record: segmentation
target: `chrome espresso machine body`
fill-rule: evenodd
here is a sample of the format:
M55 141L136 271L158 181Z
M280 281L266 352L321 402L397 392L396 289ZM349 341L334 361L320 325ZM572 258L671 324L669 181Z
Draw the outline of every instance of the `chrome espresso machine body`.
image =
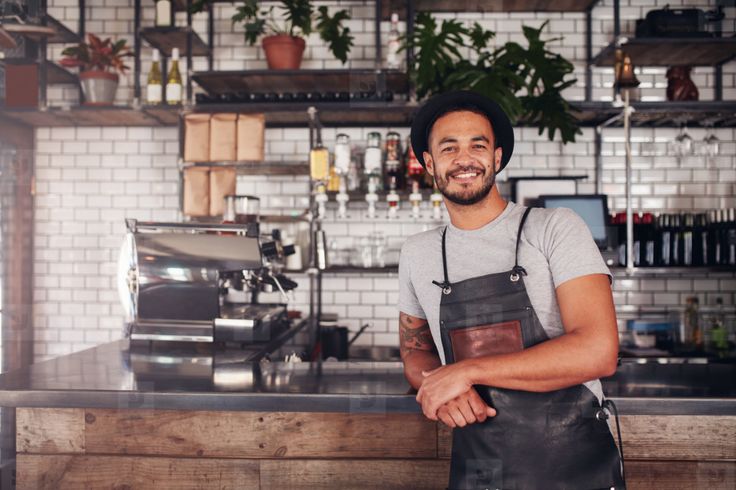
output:
M126 224L128 230L121 252L119 264L119 288L121 299L131 320L128 324L128 333L131 340L205 342L233 342L248 343L266 341L289 327L286 304L287 292L298 285L280 273L283 257L294 251L280 245L279 239L259 236L259 223L222 225L140 222L129 219ZM259 294L265 292L280 292L282 303L259 303Z

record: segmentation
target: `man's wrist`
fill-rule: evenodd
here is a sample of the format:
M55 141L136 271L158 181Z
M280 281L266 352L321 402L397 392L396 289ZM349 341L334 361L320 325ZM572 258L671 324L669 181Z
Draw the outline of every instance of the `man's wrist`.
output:
M476 359L467 359L460 362L463 366L463 371L465 380L470 386L478 384L486 384L479 381L482 375L478 360Z

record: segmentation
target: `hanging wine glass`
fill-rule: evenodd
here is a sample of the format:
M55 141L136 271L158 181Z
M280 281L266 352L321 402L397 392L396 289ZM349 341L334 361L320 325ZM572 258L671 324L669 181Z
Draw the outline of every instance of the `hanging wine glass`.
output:
M704 137L703 142L703 153L708 157L713 157L718 156L720 148L720 140L715 134L713 127L710 127L708 134Z
M674 140L672 145L674 153L679 157L687 156L692 154L693 150L693 141L692 137L688 134L686 129L686 125L682 125L680 133L676 136Z

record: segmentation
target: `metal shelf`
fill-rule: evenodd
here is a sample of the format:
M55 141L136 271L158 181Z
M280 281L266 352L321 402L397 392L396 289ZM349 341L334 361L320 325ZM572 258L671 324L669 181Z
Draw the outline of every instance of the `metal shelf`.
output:
M213 113L226 112L249 113L264 113L267 127L295 127L304 128L308 123L307 109L313 106L318 110L320 117L320 122L325 126L358 127L408 127L414 112L418 106L402 102L294 102L290 103L237 103L203 104L197 105L192 109L196 112Z
M703 66L714 66L728 61L736 56L736 38L632 38L620 46L630 57L635 66L665 66L680 65ZM593 59L594 64L598 66L613 66L615 59L616 42L612 42Z
M187 36L190 31L192 34L192 56L207 56L210 52L209 48L198 34L191 29L184 27L150 27L140 29L140 37L149 43L153 48L159 50L165 57L170 57L173 48L178 48L182 56L187 55Z
M246 93L299 93L328 92L339 93L380 92L407 93L409 89L409 81L406 73L396 70L377 71L366 69L359 70L339 69L314 70L308 69L299 69L297 70L254 70L232 71L210 71L194 73L191 78L211 95Z
M156 114L162 114L165 109L157 109L151 110L142 108L138 109L127 106L78 106L71 108L50 107L45 110L12 108L0 110L0 116L34 127L45 126L57 127L90 126L116 127L121 126L176 126L178 119L178 109L169 109L175 111L176 117L160 118Z
M185 166L227 167L231 167L236 169L237 174L242 175L301 175L305 176L309 175L309 164L300 161L286 162L231 161L233 162L222 161L224 162L185 162Z
M736 101L710 101L676 102L663 101L661 102L634 102L632 105L635 111L632 115L632 126L639 127L678 127L683 124L691 126L735 127L736 123ZM574 113L583 126L596 126L620 114L622 109L609 102L570 102L571 106L575 109ZM624 122L620 120L610 126L621 126Z
M53 85L56 84L78 84L79 80L78 76L59 65L51 61L45 61L47 72L47 84Z
M557 1L545 0L414 0L414 12L436 12L440 13L455 12L495 12L499 13L518 12L585 12L594 6L598 0L561 0ZM396 11L402 20L406 18L406 2L401 2L394 0L385 0L382 4L382 17L385 21L390 18L391 12Z
M313 105L318 109L322 123L326 126L357 127L409 127L416 106L401 102L391 103L296 103L288 105L277 103L227 104L210 104L192 107L193 112L215 113L219 112L264 113L268 127L304 127L307 123L306 109ZM51 107L44 111L33 109L0 109L1 115L31 126L69 126L80 125L119 126L130 125L177 126L182 105L147 105L137 109L127 106L97 107L80 106L69 109ZM678 127L683 124L691 126L736 127L736 101L704 101L700 102L641 102L633 104L635 111L632 117L632 125L636 127ZM621 109L608 102L571 102L581 126L588 127L596 126L619 114ZM521 127L525 124L521 122L515 126Z
M75 33L58 20L51 16L52 15L45 14L46 26L50 27L56 31L54 35L47 39L47 43L54 44L64 44L79 43L82 41L82 37L77 33Z

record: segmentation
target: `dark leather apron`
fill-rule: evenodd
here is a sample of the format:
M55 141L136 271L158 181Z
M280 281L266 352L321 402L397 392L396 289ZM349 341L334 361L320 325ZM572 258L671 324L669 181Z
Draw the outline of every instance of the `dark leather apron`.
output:
M451 490L480 489L580 489L625 488L621 472L621 461L602 408L594 394L584 385L576 385L565 389L542 393L495 388L488 386L474 386L483 400L497 410L497 415L486 420L453 430L452 458L449 486ZM440 311L440 328L445 358L448 364L467 358L519 351L549 339L540 322L528 296L524 283L525 269L518 264L519 244L522 228L531 208L527 208L522 216L517 233L515 265L510 271L486 275L451 284L448 279L445 243L446 227L442 236L442 247L444 278L443 283L432 281L443 289Z

